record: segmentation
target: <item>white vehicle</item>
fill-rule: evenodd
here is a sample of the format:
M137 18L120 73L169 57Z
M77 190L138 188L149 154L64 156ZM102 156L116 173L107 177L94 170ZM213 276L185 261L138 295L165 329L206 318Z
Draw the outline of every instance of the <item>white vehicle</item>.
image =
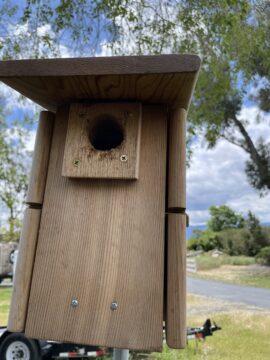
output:
M7 243L0 243L0 284L5 278L9 278L12 279L13 277L14 263L15 257L14 255L16 251L17 253L18 244L14 242L11 242Z

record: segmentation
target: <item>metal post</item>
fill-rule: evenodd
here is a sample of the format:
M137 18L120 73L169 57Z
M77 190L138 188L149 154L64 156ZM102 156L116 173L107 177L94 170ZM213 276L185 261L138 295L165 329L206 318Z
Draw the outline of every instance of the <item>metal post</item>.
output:
M128 360L129 358L129 350L127 349L114 349L113 352L113 360Z

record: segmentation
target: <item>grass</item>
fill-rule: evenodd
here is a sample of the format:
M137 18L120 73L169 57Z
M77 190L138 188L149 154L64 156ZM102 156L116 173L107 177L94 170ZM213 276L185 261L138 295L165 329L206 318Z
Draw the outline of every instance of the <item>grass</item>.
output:
M266 288L270 289L270 267L259 265L255 263L255 259L251 257L239 256L232 256L222 255L216 258L213 257L207 254L204 254L197 257L196 258L198 273L188 275L198 277L200 278L216 280L231 283Z
M147 358L153 360L214 360L265 360L269 359L270 349L270 312L266 312L256 309L253 311L243 305L238 305L235 311L236 305L209 298L193 295L188 295L188 326L201 326L207 317L213 318L222 328L222 330L207 338L206 342L200 342L197 350L194 341L190 342L185 350L171 350L165 345L163 352L150 354ZM0 288L0 324L5 325L7 321L8 311L11 294L11 288Z
M201 255L196 257L197 266L198 270L208 270L218 268L223 265L240 265L238 266L250 265L255 264L255 259L251 257L241 256L235 256L221 255L218 257L211 257L213 256L206 254Z
M153 354L153 359L166 360L171 360L194 359L200 360L204 359L211 360L264 360L269 359L270 349L270 344L269 340L270 332L270 315L254 314L248 312L242 311L215 315L215 320L223 329L219 332L215 333L213 337L208 337L205 343L200 343L197 352L193 341L189 344L185 350L170 350L166 346L161 354ZM194 325L200 325L204 319L200 316L189 320Z
M7 323L8 314L9 310L10 301L12 289L10 288L6 288L2 287L1 289L0 287L0 326L5 326Z
M248 273L239 277L239 283L245 285L253 286L257 287L266 288L270 289L270 270L269 273L267 277L263 274L256 274L258 275L250 274Z
M237 306L230 303L226 303L204 297L188 295L188 326L201 326L207 316L213 318L223 329L217 332L211 337L207 337L206 342L200 342L197 351L194 340L190 342L185 350L171 350L165 346L161 354L151 354L150 359L161 360L187 360L191 359L198 360L265 360L269 359L270 349L270 344L269 340L270 332L270 312L266 312L258 310L251 310L244 306Z

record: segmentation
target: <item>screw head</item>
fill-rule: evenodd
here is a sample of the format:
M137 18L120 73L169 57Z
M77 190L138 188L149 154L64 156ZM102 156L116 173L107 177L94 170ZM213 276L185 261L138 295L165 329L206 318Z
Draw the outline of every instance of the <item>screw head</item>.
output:
M116 301L112 302L110 307L112 311L116 311L118 307L118 305Z
M128 156L124 154L120 156L120 161L123 162L127 162L128 158Z
M77 167L79 166L80 162L80 160L78 159L74 159L73 161L73 165Z
M72 299L71 304L72 307L77 307L79 304L78 300L76 299Z
M124 115L126 118L134 116L133 115L133 113L128 111L126 111L125 110Z

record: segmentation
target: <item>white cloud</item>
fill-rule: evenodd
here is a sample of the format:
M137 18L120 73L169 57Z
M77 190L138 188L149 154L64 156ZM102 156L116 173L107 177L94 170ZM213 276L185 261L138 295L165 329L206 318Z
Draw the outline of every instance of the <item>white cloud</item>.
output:
M41 107L30 100L22 96L20 93L6 85L2 83L0 83L0 98L3 100L4 110L9 113L14 111L15 110L21 110L25 113L29 113L31 114L35 113L38 109L41 109Z
M25 142L26 146L26 150L30 152L33 152L35 143L36 134L36 130L33 130L28 133L28 137L26 143Z
M193 159L190 168L187 172L187 211L190 216L190 221L191 225L195 225L204 224L209 218L208 208L212 205L220 205L225 204L237 211L246 214L249 209L258 216L262 222L270 222L270 194L265 197L261 198L258 193L248 183L244 169L248 155L241 149L221 139L214 149L208 150L200 140L195 146ZM256 123L256 116L259 110L253 107L251 108L243 108L241 114L241 118L251 119L251 125L247 128L255 140L261 135L264 139L270 140L270 133L269 124L270 116L264 116L263 120L260 124Z
M260 137L263 137L265 140L270 141L270 113L267 114L258 109L255 105L251 107L243 107L239 117L242 120L251 120L250 124L247 127L248 130L252 138L252 139L256 140Z
M51 37L55 37L55 35L51 28L51 25L49 24L45 24L37 28L37 35L40 37L47 35L49 35Z

